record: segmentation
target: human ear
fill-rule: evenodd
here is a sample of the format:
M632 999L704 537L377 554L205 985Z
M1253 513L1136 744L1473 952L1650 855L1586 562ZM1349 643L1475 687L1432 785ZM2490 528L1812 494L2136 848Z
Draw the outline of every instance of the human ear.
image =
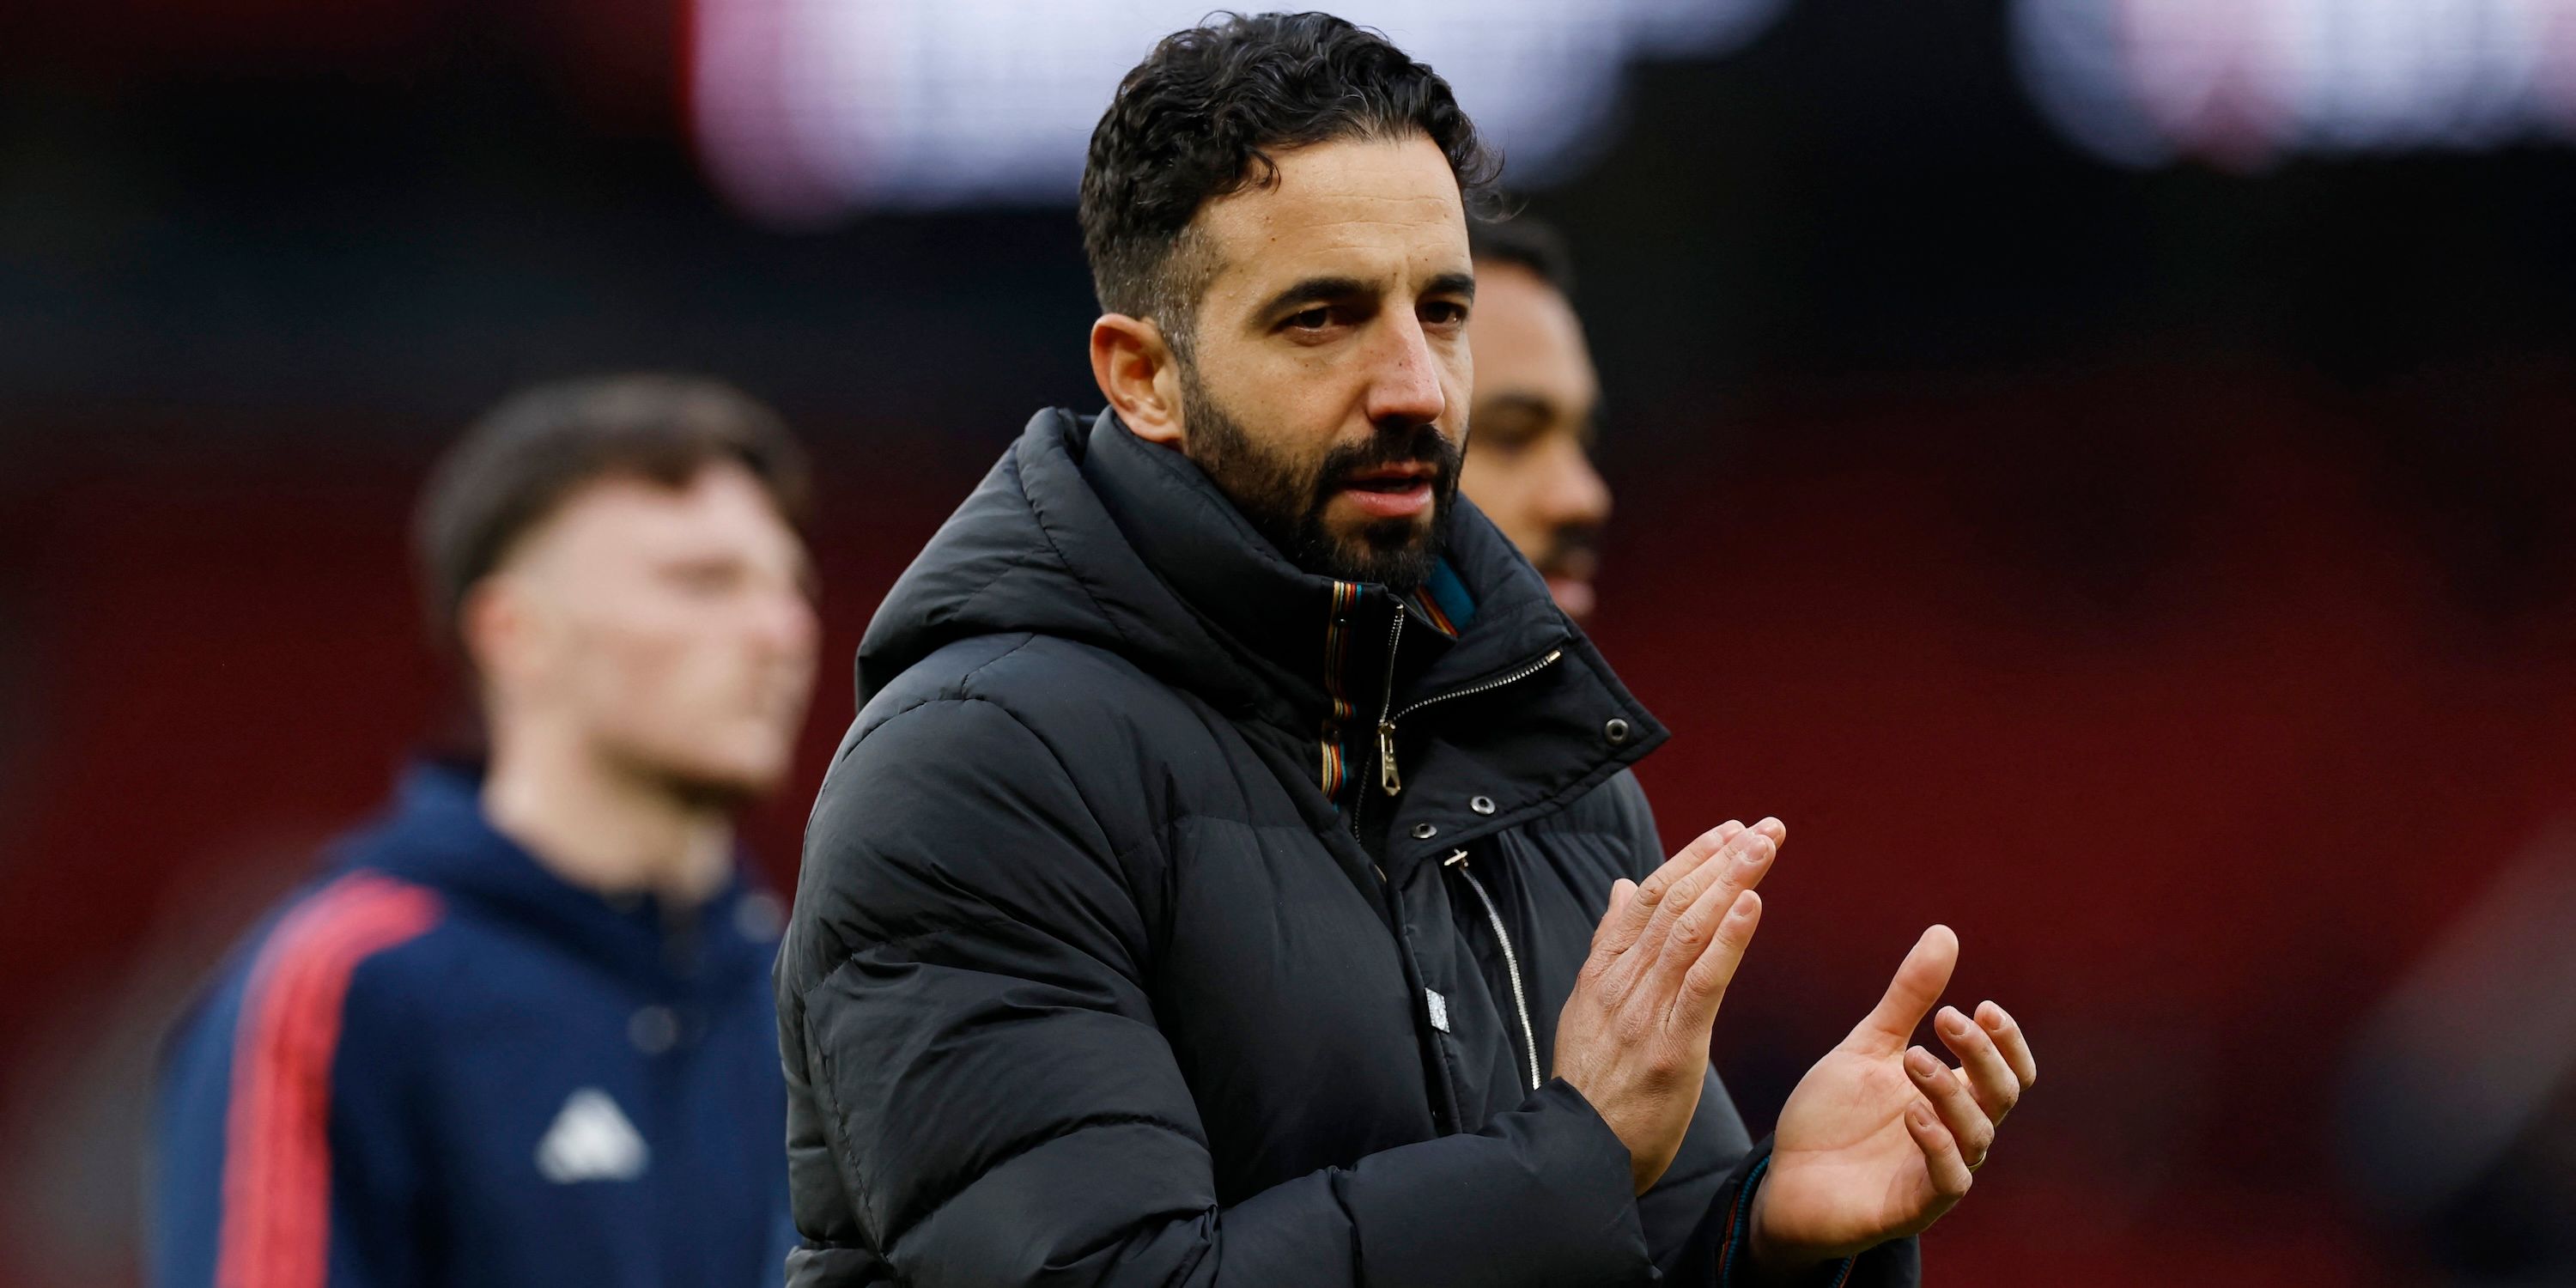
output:
M1111 312L1096 320L1091 330L1089 352L1096 384L1121 422L1140 438L1169 447L1181 447L1185 428L1179 404L1177 359L1155 322Z
M457 635L471 669L487 692L517 692L543 664L545 626L522 578L504 573L484 576L467 591L457 607Z

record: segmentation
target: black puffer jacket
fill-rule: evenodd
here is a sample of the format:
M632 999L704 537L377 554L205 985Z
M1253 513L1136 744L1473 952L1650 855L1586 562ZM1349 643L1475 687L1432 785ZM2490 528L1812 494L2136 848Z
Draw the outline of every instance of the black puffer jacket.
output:
M1617 876L1643 877L1665 854L1629 765L1664 737L1497 532L1462 502L1443 605L1298 572L1260 540L1193 466L1114 422L1042 413L900 580L872 623L858 658L861 704L811 817L794 917L777 968L795 1214L805 1240L789 1265L794 1284L1559 1286L1719 1280L1759 1154L1713 1074L1681 1155L1654 1192L1632 1198L1627 1151L1577 1091L1547 1078L1555 1021ZM1863 1282L1911 1282L1911 1242L1863 1258Z

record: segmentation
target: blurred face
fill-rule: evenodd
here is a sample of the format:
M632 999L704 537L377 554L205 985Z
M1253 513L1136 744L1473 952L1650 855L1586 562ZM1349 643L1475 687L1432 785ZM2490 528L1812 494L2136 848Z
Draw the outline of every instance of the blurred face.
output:
M1260 531L1301 567L1323 575L1411 588L1423 582L1436 562L1458 480L1471 368L1465 322L1475 292L1459 188L1443 154L1425 137L1391 141L1339 141L1279 152L1277 183L1211 201L1193 225L1214 267L1194 318L1190 361L1169 367L1175 414L1167 426L1136 425L1140 434L1173 438Z
M1580 621L1593 610L1597 536L1611 509L1610 493L1588 458L1599 386L1578 320L1565 296L1533 271L1515 264L1480 264L1476 317L1469 332L1477 377L1472 415L1475 445L1461 473L1465 492L1546 578L1559 607Z
M544 723L613 767L688 795L736 801L775 787L786 771L813 681L818 635L805 550L753 475L736 464L708 465L677 490L643 478L609 477L580 487L524 538L478 592L475 643L496 732Z

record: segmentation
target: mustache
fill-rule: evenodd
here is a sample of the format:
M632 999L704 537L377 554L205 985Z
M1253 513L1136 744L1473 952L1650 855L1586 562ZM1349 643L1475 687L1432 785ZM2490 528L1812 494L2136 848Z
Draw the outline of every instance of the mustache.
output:
M1546 545L1531 562L1542 574L1588 576L1598 564L1602 531L1598 525L1580 524L1562 526L1550 532Z
M1438 469L1434 482L1444 486L1456 476L1463 458L1462 449L1433 422L1406 426L1381 426L1378 433L1365 443L1341 445L1327 454L1317 474L1318 496L1328 495L1353 474L1393 465L1430 464Z

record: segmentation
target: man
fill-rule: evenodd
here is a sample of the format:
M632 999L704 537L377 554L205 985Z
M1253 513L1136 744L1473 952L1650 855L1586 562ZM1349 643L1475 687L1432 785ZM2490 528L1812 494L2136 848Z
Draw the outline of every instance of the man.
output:
M1470 242L1477 283L1473 326L1468 328L1475 388L1470 423L1474 445L1460 472L1461 490L1543 576L1558 607L1580 623L1593 613L1598 534L1611 512L1611 494L1589 459L1600 388L1579 319L1571 306L1572 275L1568 256L1555 231L1525 215L1505 221L1471 223Z
M810 691L817 633L798 522L806 486L798 450L774 415L725 386L637 375L550 385L505 402L453 449L424 494L417 531L436 624L467 661L489 736L488 770L426 763L409 772L388 818L344 843L332 868L250 937L173 1039L161 1090L153 1281L230 1288L320 1288L327 1285L745 1285L776 1280L790 1234L777 1150L784 1101L766 986L778 911L737 866L731 812L782 781Z
M1042 412L897 584L860 647L861 709L817 802L778 982L800 1283L1590 1285L1652 1279L1910 1282L1915 1233L1959 1197L2029 1072L2027 1047L1999 1008L1941 1017L1964 1074L1905 1044L1948 976L1956 941L1935 927L1903 964L1884 1001L1792 1096L1771 1149L1756 1149L1708 1067L1710 1024L1760 910L1754 886L1786 834L1775 821L1713 829L1666 863L1629 765L1664 736L1490 523L1454 497L1470 378L1465 329L1474 294L1464 206L1488 168L1445 83L1374 34L1314 13L1237 18L1170 36L1126 78L1093 136L1080 199L1086 246L1105 311L1089 335L1102 416Z

